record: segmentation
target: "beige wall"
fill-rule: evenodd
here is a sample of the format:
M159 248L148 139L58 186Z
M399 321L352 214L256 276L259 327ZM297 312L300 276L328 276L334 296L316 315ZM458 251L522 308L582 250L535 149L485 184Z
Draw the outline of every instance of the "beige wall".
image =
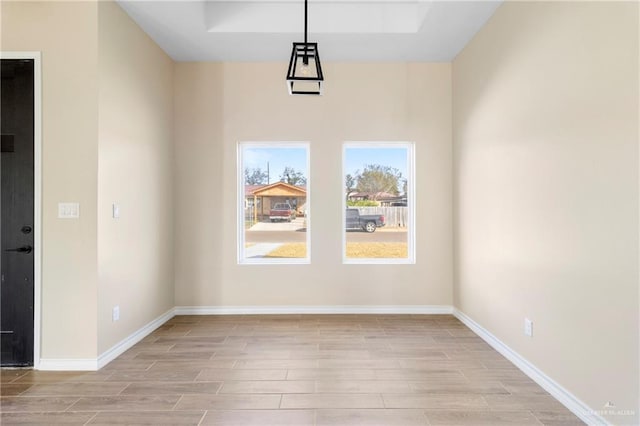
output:
M99 329L98 352L102 353L174 306L173 293L173 143L173 62L128 16L117 4L104 1L98 7L99 97L98 223L98 325ZM120 306L120 321L112 322L112 308L116 305ZM112 217L112 203L119 203L121 214L117 220Z
M172 173L173 63L113 2L1 2L2 17L1 51L42 51L42 251L42 358L50 361L94 359L106 350L174 306L173 295L173 178ZM79 220L57 219L57 202L80 202ZM120 203L123 215L117 221L111 218L112 202ZM121 321L111 323L111 308L117 304L121 307Z
M177 63L175 72L176 222L176 306L310 305L448 305L452 304L451 109L451 64L325 64L326 92L323 97L289 97L285 84L286 64L227 63L223 64ZM413 265L342 265L341 164L342 142L355 140L389 140L416 142L417 206L417 263ZM236 144L240 141L310 141L311 169L311 265L237 265L236 252L237 236L236 225L237 185ZM305 278L302 283L281 278L293 275Z
M1 1L1 51L42 51L42 57L42 255L42 357L46 359L67 358L95 358L97 354L97 172L98 162L97 129L98 114L97 18L97 4L92 2L71 3L59 2L13 2ZM57 202L80 202L80 218L76 220L57 219Z
M222 256L221 228L226 227L222 217L224 203L218 189L223 186L222 165L222 102L223 92L222 65L200 63L196 64L176 63L174 70L174 160L175 206L185 206L175 210L174 236L175 246L175 282L181 282L175 289L175 305L198 304L190 301L206 300L211 298L210 293L220 292L221 265L218 259Z
M607 416L610 421L622 424L638 424L638 317L638 3L570 2L510 3L503 4L485 27L453 62L454 115L456 306L595 410L602 410L608 400L620 410L635 410L636 416ZM522 334L525 316L534 321L534 338Z

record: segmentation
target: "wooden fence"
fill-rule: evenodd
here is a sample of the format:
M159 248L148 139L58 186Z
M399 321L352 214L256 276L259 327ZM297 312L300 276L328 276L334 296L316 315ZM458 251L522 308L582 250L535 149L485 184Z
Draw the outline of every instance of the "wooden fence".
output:
M361 215L369 215L378 214L384 215L386 224L386 227L408 227L408 207L357 207Z

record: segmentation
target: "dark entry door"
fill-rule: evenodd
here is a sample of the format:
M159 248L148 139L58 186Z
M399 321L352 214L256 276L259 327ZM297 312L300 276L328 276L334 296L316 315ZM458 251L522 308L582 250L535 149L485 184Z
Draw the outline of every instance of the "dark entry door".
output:
M0 90L1 105L0 114L1 154L1 233L0 332L0 365L5 366L33 366L34 328L34 116L34 61L29 59L2 59L0 66L1 85Z

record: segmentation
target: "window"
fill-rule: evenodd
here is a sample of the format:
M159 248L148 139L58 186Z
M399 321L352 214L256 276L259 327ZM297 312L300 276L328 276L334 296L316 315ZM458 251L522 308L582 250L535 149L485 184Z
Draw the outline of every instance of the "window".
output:
M343 159L343 255L344 263L415 263L414 190L414 147L412 143L402 142L350 142L344 144Z
M238 263L245 264L309 263L309 245L310 195L308 190L309 168L309 151L307 143L259 143L243 142L238 145Z

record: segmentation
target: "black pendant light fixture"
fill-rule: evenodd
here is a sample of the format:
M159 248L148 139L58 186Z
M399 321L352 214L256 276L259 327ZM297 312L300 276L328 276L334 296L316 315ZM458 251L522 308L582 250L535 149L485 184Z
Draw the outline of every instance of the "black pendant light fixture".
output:
M324 80L318 51L317 43L309 43L307 39L307 0L304 0L304 7L305 14L304 19L304 42L300 43L294 42L287 75L287 84L290 95L322 95L322 85Z

